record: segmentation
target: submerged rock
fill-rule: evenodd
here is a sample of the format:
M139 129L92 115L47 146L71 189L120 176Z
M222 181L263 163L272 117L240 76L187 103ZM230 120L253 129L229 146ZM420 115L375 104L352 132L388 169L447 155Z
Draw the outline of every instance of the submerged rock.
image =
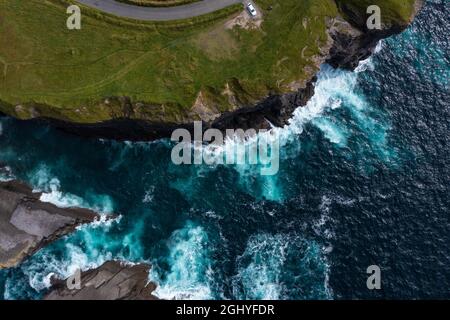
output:
M67 285L67 280L55 280L50 292L43 298L46 300L156 300L157 298L151 294L155 290L156 285L148 281L150 266L146 264L129 265L118 261L108 261L101 266L95 269L89 270L81 273L79 288L71 290Z
M30 187L20 182L14 181L0 182L0 268L8 268L16 266L47 244L60 238L72 232L79 225L92 222L100 216L92 211L86 209L76 208L60 208L52 204L39 201L40 193L34 193Z

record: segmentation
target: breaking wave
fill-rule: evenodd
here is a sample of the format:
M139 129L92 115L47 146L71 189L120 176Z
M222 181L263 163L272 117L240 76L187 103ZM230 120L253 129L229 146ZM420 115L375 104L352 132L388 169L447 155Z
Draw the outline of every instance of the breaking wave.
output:
M211 288L212 278L212 273L210 255L208 244L208 236L202 227L194 225L192 222L188 222L182 229L175 230L167 242L167 246L169 250L168 256L159 261L152 269L151 279L159 285L153 294L162 299L190 299L194 300L205 299L212 299L213 296ZM168 269L164 271L161 267L161 263L166 263Z
M113 201L110 197L106 195L90 194L88 195L90 199L86 200L76 195L68 193L63 193L61 190L61 184L58 178L51 176L48 169L44 166L41 166L38 170L33 173L30 180L35 187L34 191L38 192L42 192L40 199L42 201L51 203L59 207L65 208L72 207L79 207L93 210L100 213L112 213L114 209Z
M77 205L107 211L115 210L123 216L120 223L103 221L83 228L45 248L15 269L0 271L0 292L8 299L39 298L46 290L51 275L68 276L76 267L93 268L109 258L152 263L151 279L159 284L156 295L168 299L190 298L295 299L448 297L448 289L434 285L442 279L442 273L430 267L430 261L445 265L448 259L448 240L433 244L425 241L431 237L446 239L447 208L448 110L448 40L445 36L448 8L443 1L429 1L420 21L396 38L384 41L372 58L361 62L355 72L335 70L325 64L319 73L314 95L305 107L297 109L288 125L244 142L249 148L259 139L280 139L280 172L274 176L261 176L260 165L223 165L175 166L170 160L171 143L166 140L150 143L128 143L86 140L62 134L52 128L1 118L3 130L0 140L0 161L6 165L2 177L13 177L30 182L43 193L42 199L63 206ZM381 295L361 289L365 282L359 282L375 253L395 273ZM218 155L243 143L232 139L219 149L206 149ZM333 291L327 282L333 276ZM412 259L410 252L424 259ZM402 212L414 219L403 219ZM409 250L398 250L399 243ZM418 270L413 275L407 270Z
M233 279L233 293L235 298L246 300L299 299L331 299L332 295L328 283L329 266L324 255L324 249L313 241L307 241L301 237L288 234L257 234L249 239L245 251L237 260L238 273Z

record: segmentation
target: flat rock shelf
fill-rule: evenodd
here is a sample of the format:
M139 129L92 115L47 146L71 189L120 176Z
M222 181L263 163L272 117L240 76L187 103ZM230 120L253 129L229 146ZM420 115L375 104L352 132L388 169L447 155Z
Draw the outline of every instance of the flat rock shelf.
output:
M54 280L52 289L44 299L49 300L156 300L157 298L151 294L157 286L153 283L148 281L150 266L146 264L125 264L119 261L108 261L97 268L81 273L81 285L79 289L70 290L66 284L68 280Z
M52 204L43 202L39 200L41 194L33 192L29 186L18 181L10 181L6 182L0 182L0 268L8 268L15 267L28 257L33 254L47 244L56 240L74 231L77 226L95 221L100 216L96 213L87 209L75 208L60 208Z

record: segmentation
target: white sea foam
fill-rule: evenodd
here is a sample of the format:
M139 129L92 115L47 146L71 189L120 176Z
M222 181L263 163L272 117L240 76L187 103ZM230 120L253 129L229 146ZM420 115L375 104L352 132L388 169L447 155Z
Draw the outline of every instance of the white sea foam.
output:
M145 193L144 197L142 201L144 203L150 203L152 202L154 198L155 186L151 185L149 189L145 191Z
M121 218L120 216L115 219L109 219L105 215L93 223L78 227L78 232L69 238L74 240L63 243L57 243L40 251L20 267L27 278L30 286L35 290L40 291L51 286L50 279L54 276L63 279L73 275L78 269L85 270L95 268L107 261L115 258L112 254L112 248L121 245L108 238L109 228L115 223L119 222ZM57 248L61 245L64 253L62 257ZM127 256L122 259L133 258Z
M358 73L368 66L369 61L355 73L323 67L316 85L316 93L305 107L296 110L289 124L283 128L275 128L269 133L262 134L258 138L280 140L282 160L297 155L302 146L297 137L303 133L306 124L311 124L323 133L323 137L338 147L346 146L352 133L350 129L333 116L333 112L342 108L349 109L361 128L369 134L374 132L376 122L366 112L369 106L364 98L355 91ZM188 223L184 228L174 232L168 242L169 252L167 259L169 270L165 272L156 268L152 268L152 279L159 284L155 294L163 299L205 299L212 298L212 272L206 233L201 227ZM118 241L82 228L80 236L86 244L84 249L72 243L66 243L67 258L56 258L51 253L44 259L45 271L32 271L32 267L27 271L32 287L37 289L47 287L52 272L67 277L73 272L75 267L89 268L97 266L107 260L118 256L129 259L142 257L143 248L139 238L144 229L144 225L137 223L135 229ZM284 271L285 253L290 242L285 239L286 235L260 235L251 238L243 255L239 260L239 270L234 279L235 283L236 296L247 298L269 299L283 297L284 284L279 280ZM257 180L260 187L258 196L273 200L281 201L285 195L277 176L260 176L258 168L242 165L234 167L241 177L239 184L249 192L253 192L251 181ZM50 175L45 168L41 172L37 172L35 185L44 192L41 200L55 203L61 206L83 206L92 207L92 203L87 203L78 196L61 192L61 185L58 179ZM237 143L244 143L231 138L221 147L206 147L208 152L214 153L218 157L228 150L235 149ZM326 227L329 217L325 200L323 215L317 223L317 227L320 232L328 232ZM327 296L332 296L328 284L328 267L325 267L324 282L322 288ZM112 205L108 199L95 204L106 211L112 210ZM382 129L378 135L379 141L372 139L375 144L383 145L385 141ZM315 251L307 249L305 259L314 259ZM203 166L196 171L200 175L214 166ZM257 138L249 138L245 143L249 147L257 142ZM326 261L326 254L331 248L323 248L322 261ZM152 192L150 192L142 201L151 201ZM245 288L245 295L236 288ZM118 253L112 256L111 251Z
M286 234L276 234L274 235L263 233L251 237L248 241L245 251L237 260L238 271L232 280L234 298L239 299L251 299L262 300L283 299L290 295L288 293L292 288L291 281L300 276L307 277L313 270L316 272L321 269L323 274L315 274L318 282L307 288L300 288L306 296L305 298L331 298L331 292L327 282L328 276L328 266L324 255L325 251L319 248L317 244ZM294 273L292 273L292 265L293 254L297 261ZM308 269L313 266L316 266L311 270Z
M68 237L66 242L58 242L47 247L40 251L20 266L31 287L38 292L50 286L51 277L56 276L60 278L66 278L70 276L78 269L85 270L97 267L106 261L113 259L112 252L117 248L125 248L127 244L135 247L136 241L126 237L119 239L109 239L108 232L110 227L121 220L121 215L112 220L107 214L113 211L112 201L108 196L98 195L91 195L91 201L87 202L81 197L68 193L62 193L60 181L51 175L46 167L42 165L31 177L32 184L36 187L34 191L42 193L40 200L46 202L52 203L60 207L83 207L102 213L99 219L90 224L79 226L76 233ZM5 298L13 299L21 290L7 287L5 293ZM140 250L136 252L127 248L126 253L136 253L136 255L128 254L122 254L123 259L131 259L142 254ZM61 255L60 245L64 246L63 255ZM138 229L132 232L138 234Z
M244 157L250 148L254 148L260 140L267 142L278 140L280 147L280 159L281 173L273 176L264 176L260 174L261 164L254 165L244 164L231 166L239 173L239 186L242 190L251 194L258 199L262 198L281 202L287 195L280 177L283 173L283 162L291 158L297 157L302 147L302 135L306 125L312 125L323 133L323 137L338 148L346 148L353 135L362 130L367 137L369 144L363 143L369 148L364 148L362 152L375 150L382 159L388 159L392 154L387 149L387 125L374 118L378 110L369 105L364 96L357 89L359 73L374 67L371 57L367 60L362 62L356 72L341 70L336 70L327 65L322 66L315 88L315 94L304 107L297 108L294 112L289 124L282 128L274 127L268 132L260 133L243 141L238 137L229 137L222 146L210 145L202 146L203 152L207 153L211 159L216 159L215 164L197 167L193 176L202 177L207 170L215 169L226 154L235 152L235 157ZM339 110L345 108L351 115L352 119L349 120L341 115ZM383 45L379 45L374 52L379 52Z
M282 298L283 284L280 278L286 258L286 253L288 242L283 240L283 235L277 235L259 234L248 241L246 249L242 256L238 258L239 272L233 279L233 296L240 299L276 300Z
M109 255L99 255L95 258L80 247L71 243L66 243L64 250L64 259L58 258L54 254L44 251L38 252L31 262L20 267L27 278L30 286L37 291L41 291L51 286L50 280L54 276L63 279L70 277L79 269L84 270L95 268L99 266L108 260L113 258Z
M177 230L173 233L168 241L169 254L167 258L167 262L170 266L170 270L166 272L156 268L152 269L150 279L159 285L153 294L162 299L172 300L173 299L191 299L195 300L212 299L211 282L211 264L209 258L208 238L206 233L201 226L196 226L189 221L184 228Z
M32 182L36 187L33 191L38 192L42 192L40 200L44 202L48 202L62 208L75 207L90 209L100 213L112 213L114 209L112 199L106 195L99 195L97 194L91 195L92 201L87 201L81 197L70 193L65 193L61 191L61 184L59 179L52 176L46 166L42 166L35 171L31 178Z
M377 54L382 51L383 47L383 41L379 41L377 45L374 50L373 54L368 58L364 60L360 61L356 69L355 70L356 73L359 73L367 71L373 71L375 68L375 66L373 62L373 57Z
M313 225L313 229L316 234L325 238L330 239L334 237L334 233L332 228L333 224L332 209L333 204L338 204L342 206L351 207L354 205L355 201L354 199L346 198L338 195L332 194L324 194L322 197L320 205L319 204L320 217ZM326 251L331 251L333 247L328 247Z
M82 198L75 195L69 194L64 194L60 189L60 181L56 178L52 178L47 184L48 192L43 192L41 195L40 200L44 202L48 202L56 205L56 206L65 208L70 207L81 207L84 203Z
M312 123L323 132L325 138L329 140L330 142L339 146L343 146L347 145L348 133L345 128L338 125L330 120L324 117L314 119Z
M113 224L120 223L123 217L122 215L118 215L117 217L113 218L112 217L106 214L101 214L99 218L88 224L84 224L77 227L77 230L84 230L88 231L94 229L102 228L104 232L105 231L109 230Z
M12 170L9 166L5 166L5 167L0 168L0 180L1 182L5 182L10 181L15 179L15 177L12 171Z

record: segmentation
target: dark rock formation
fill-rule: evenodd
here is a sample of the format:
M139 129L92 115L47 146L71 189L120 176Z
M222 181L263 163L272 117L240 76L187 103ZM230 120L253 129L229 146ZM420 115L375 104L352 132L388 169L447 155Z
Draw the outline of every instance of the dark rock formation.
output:
M309 82L308 82L305 88L295 92L282 95L274 95L269 97L265 100L254 107L248 108L243 108L233 112L225 113L211 124L211 127L220 129L221 130L241 128L245 130L250 128L259 129L269 129L271 124L278 127L281 127L287 124L295 109L300 106L305 106L314 94L314 84L317 79L315 77Z
M316 77L307 84L305 89L300 90L296 92L283 95L275 95L268 98L255 106L246 108L242 108L232 112L226 112L220 117L211 123L203 123L203 129L216 128L224 131L227 129L242 129L246 130L250 128L259 129L269 129L271 124L281 127L285 125L292 116L292 114L298 106L304 106L314 94L314 84ZM184 128L192 132L194 127L193 124L158 123L150 122L144 120L120 119L91 124L82 124L72 123L51 119L46 119L47 122L63 131L85 137L101 138L118 140L141 141L150 141L158 139L170 137L173 131L178 128Z
M331 28L330 33L333 40L333 45L330 51L329 56L326 62L335 68L341 68L350 70L354 70L358 66L359 62L368 58L371 56L379 41L402 32L408 27L424 4L424 0L416 0L413 14L409 17L408 21L403 21L391 22L383 25L381 30L368 30L366 24L367 16L356 10L349 3L344 0L335 0L341 13L346 16L346 20L356 32L343 32Z
M340 68L349 70L353 70L358 66L359 62L368 58L371 56L379 41L401 32L403 28L399 26L396 26L391 29L372 32L364 33L357 37L353 37L347 34L339 33L332 33L331 35L333 39L333 47L331 48L329 57L325 62L336 68Z
M67 280L54 280L54 284L50 292L45 296L44 300L154 300L158 299L150 294L155 290L156 285L148 281L148 278L150 266L145 264L129 265L116 261L108 261L98 268L86 271L81 273L81 284L80 289L70 290L67 285Z
M0 182L0 268L7 268L15 266L47 244L62 237L70 233L79 225L92 222L99 216L95 213L87 209L71 208L67 209L59 208L52 204L41 202L39 193L33 193L30 187L17 181L11 181L7 182Z

